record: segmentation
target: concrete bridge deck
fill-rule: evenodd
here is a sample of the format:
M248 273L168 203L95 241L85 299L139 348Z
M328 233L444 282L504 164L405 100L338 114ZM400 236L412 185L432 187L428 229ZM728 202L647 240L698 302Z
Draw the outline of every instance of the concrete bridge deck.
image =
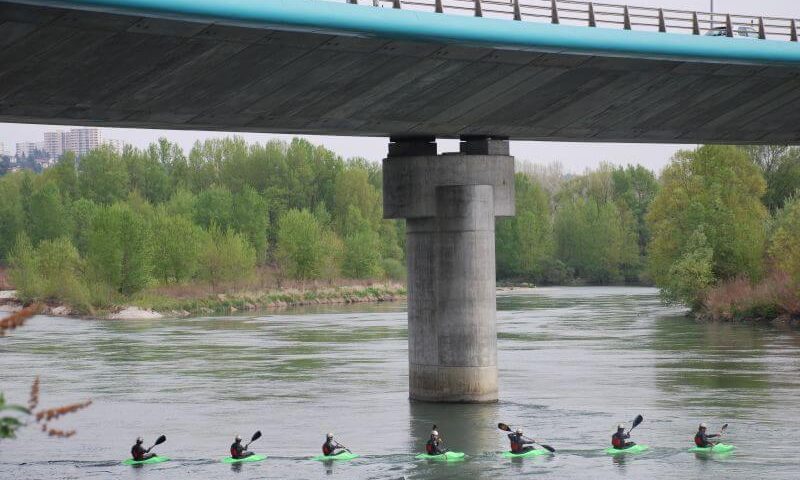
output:
M0 122L47 123L129 127L380 136L437 136L489 135L514 139L686 143L704 142L795 143L800 139L800 45L796 42L708 37L519 22L307 0L239 0L234 3L180 0L55 1L0 2Z

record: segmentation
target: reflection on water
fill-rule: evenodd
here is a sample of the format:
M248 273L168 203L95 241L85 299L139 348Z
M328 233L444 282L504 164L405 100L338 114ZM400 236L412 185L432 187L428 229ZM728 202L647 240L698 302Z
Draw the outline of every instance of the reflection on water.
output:
M665 478L715 475L720 478L797 478L794 444L800 424L800 338L793 329L746 325L700 323L660 304L655 289L583 287L508 291L498 296L498 336L502 399L495 405L444 405L408 402L405 304L312 307L265 314L168 320L104 321L35 317L24 328L0 340L0 357L4 367L1 387L10 399L25 401L32 376L41 374L43 403L65 403L92 397L93 407L64 421L63 428L78 427L79 435L68 441L51 439L27 429L16 442L4 442L0 451L0 478L95 479L191 478L195 479L320 478L366 479L381 478L487 478L539 475L548 478ZM687 453L698 422L730 423L728 440L740 447L728 458ZM509 448L505 432L496 429L498 421L525 428L525 433L557 448L557 455L525 459L502 459L499 453ZM158 449L175 460L137 470L119 465L137 434L150 438L166 432L169 440ZM634 456L604 454L615 425L642 413L646 421L633 432L634 441L652 446L649 452ZM258 428L265 434L251 449L269 456L264 463L221 465L234 434L249 435ZM467 460L450 464L415 460L436 423L449 449L468 453ZM313 462L328 431L362 457L350 462ZM767 439L777 439L770 448L763 447Z

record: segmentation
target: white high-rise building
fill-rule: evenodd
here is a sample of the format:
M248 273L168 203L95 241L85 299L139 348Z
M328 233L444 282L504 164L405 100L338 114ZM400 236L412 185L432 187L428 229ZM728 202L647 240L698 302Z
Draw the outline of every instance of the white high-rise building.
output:
M102 142L100 130L97 128L82 128L78 129L72 129L64 134L64 151L73 151L79 157L84 155L93 149L101 145Z
M7 144L3 142L0 142L0 156L11 156L11 153L9 148Z
M37 150L41 151L44 150L44 146L42 142L17 142L16 145L16 157L28 157Z
M50 158L59 158L64 153L65 147L65 134L61 131L44 132L44 150Z

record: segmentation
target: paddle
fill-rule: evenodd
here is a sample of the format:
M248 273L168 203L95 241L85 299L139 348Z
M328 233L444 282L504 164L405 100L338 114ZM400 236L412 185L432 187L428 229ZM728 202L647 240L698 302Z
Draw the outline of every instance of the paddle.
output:
M259 439L262 435L260 431L256 431L253 435L250 441L244 446L244 450L247 450L250 444Z
M555 453L555 449L552 447L548 445L537 442L535 440L528 437L524 437L524 438L537 444L552 453ZM502 423L498 423L498 428L504 431L511 432L512 432L512 428L508 426L508 425L501 422Z
M150 452L150 450L156 446L161 444L165 442L166 440L166 436L164 435L162 435L158 437L155 443L151 447L146 450L146 452Z
M349 453L352 453L350 449L347 447L341 444L337 441L336 440L336 444L339 448L340 446L345 451Z
M432 431L436 431L439 429L435 423L432 427ZM444 441L443 436L439 435L438 437L442 442ZM445 449L445 453L450 451L449 450L449 449Z
M634 420L632 424L632 427L628 430L628 434L630 434L630 432L640 424L641 424L643 420L644 420L642 415L640 413Z

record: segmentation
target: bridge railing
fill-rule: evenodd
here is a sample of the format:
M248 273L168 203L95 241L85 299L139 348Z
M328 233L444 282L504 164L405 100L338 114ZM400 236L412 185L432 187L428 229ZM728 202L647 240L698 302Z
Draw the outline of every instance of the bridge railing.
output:
M713 32L721 36L798 41L798 26L800 19L744 15L622 5L576 0L344 0L352 4L362 4L388 8L419 10L448 14L511 19L521 21L536 21L557 24L582 25L590 27L614 27L630 30L644 30L702 35Z

